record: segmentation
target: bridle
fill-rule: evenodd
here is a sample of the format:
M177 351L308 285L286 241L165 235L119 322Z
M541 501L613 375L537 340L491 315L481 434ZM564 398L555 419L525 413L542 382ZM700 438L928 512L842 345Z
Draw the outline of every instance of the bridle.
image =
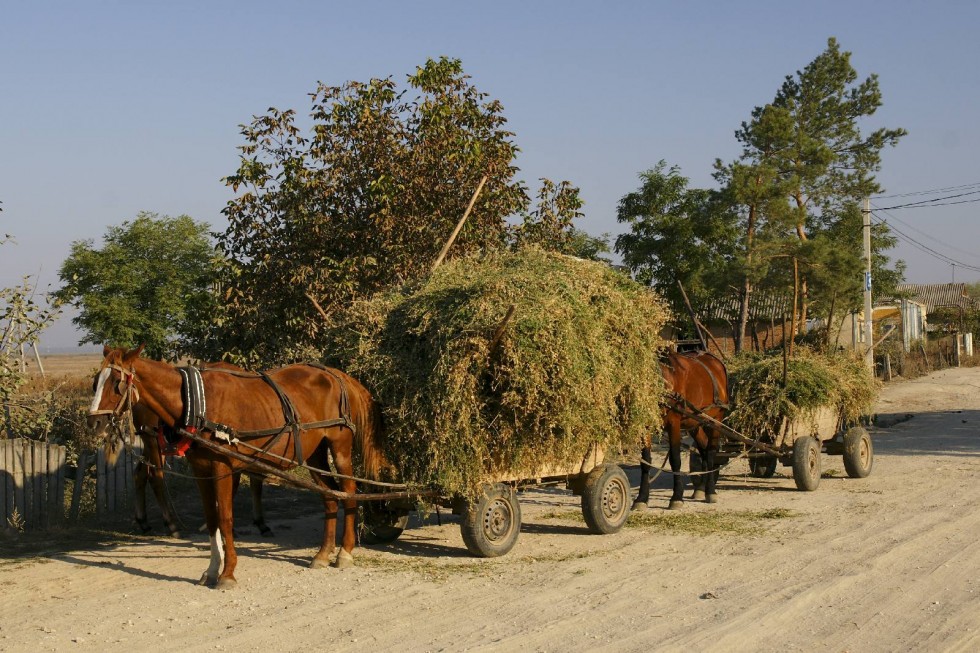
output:
M89 416L109 415L113 418L117 418L131 411L133 406L140 401L140 397L136 382L135 368L126 369L114 363L106 363L102 368L96 381L96 386L89 412ZM116 406L111 409L99 409L102 399L106 383L110 378L112 370L120 372L120 378L116 385L116 391L121 396Z

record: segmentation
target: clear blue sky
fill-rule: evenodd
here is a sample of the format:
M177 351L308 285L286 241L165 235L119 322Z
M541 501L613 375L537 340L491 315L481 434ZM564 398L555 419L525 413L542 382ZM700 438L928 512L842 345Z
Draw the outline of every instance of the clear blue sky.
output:
M57 270L75 239L101 238L106 228L148 210L170 215L188 214L222 228L221 209L232 195L220 180L236 170L239 125L271 106L305 111L317 80L332 84L392 75L400 80L428 57L458 57L477 86L502 102L521 153L517 162L525 179L568 179L582 188L586 215L578 226L594 234L622 232L615 218L617 200L638 186L637 174L664 159L679 166L695 185L711 185L711 165L716 156L729 161L739 153L733 133L754 107L770 101L784 77L807 65L835 35L861 76L878 73L885 106L862 127L905 127L910 134L885 156L879 179L890 194L980 183L980 37L979 2L530 2L132 2L41 2L4 2L0 15L0 231L14 234L18 244L0 247L0 284L39 272L43 283L57 284ZM894 212L906 234L952 259L980 268L979 203ZM908 281L924 283L951 281L953 267L904 242L893 254L908 261ZM79 339L66 318L44 337L43 348L71 346ZM980 281L980 273L957 267L955 281Z

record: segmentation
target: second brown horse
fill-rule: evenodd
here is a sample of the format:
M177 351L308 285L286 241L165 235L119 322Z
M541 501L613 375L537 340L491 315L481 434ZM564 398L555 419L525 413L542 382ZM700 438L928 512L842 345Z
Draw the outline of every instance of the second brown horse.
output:
M720 359L707 352L679 353L670 350L660 367L666 384L667 396L664 403L663 420L669 443L668 457L673 478L673 491L669 505L670 510L682 507L685 478L681 470L681 441L684 431L692 434L703 468L691 469L692 473L704 476L703 489L705 500L710 503L717 502L716 487L718 476L715 455L719 447L721 432L690 416L692 412L699 411L708 417L721 421L727 412L729 401L727 371ZM648 439L642 450L641 481L638 495L632 509L645 509L649 499L651 459L650 443ZM700 498L697 489L693 498Z

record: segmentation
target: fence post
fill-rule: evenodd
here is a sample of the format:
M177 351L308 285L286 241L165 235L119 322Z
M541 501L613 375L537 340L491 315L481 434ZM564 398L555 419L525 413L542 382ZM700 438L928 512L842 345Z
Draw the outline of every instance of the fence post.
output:
M22 439L17 439L12 441L13 449L13 472L14 494L14 508L22 520L25 514L24 462L24 448Z
M101 518L103 514L105 505L106 485L105 462L104 450L99 449L95 452L96 466L96 513L97 517Z
M8 515L7 496L8 498L7 484L10 474L7 458L9 440L5 439L0 440L0 532L6 527Z
M57 450L57 493L56 491L57 503L56 518L59 523L64 522L65 512L65 484L67 468L67 450L65 446L59 446Z
M45 528L47 516L45 496L45 490L47 470L47 462L44 443L34 440L30 441L33 452L33 472L34 498L34 507L35 517L33 520L34 528L40 530Z
M78 459L76 471L76 476L73 488L70 516L73 521L78 519L80 511L80 503L82 488L84 482L85 472L88 460L88 455L84 452L78 453Z

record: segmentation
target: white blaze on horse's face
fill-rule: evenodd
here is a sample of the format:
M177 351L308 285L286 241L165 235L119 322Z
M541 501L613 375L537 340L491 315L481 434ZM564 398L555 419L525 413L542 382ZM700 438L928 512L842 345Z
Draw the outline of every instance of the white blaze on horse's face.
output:
M92 402L90 406L89 413L91 415L95 415L100 413L100 407L103 397L105 385L111 374L111 369L107 367L102 369L96 380Z

